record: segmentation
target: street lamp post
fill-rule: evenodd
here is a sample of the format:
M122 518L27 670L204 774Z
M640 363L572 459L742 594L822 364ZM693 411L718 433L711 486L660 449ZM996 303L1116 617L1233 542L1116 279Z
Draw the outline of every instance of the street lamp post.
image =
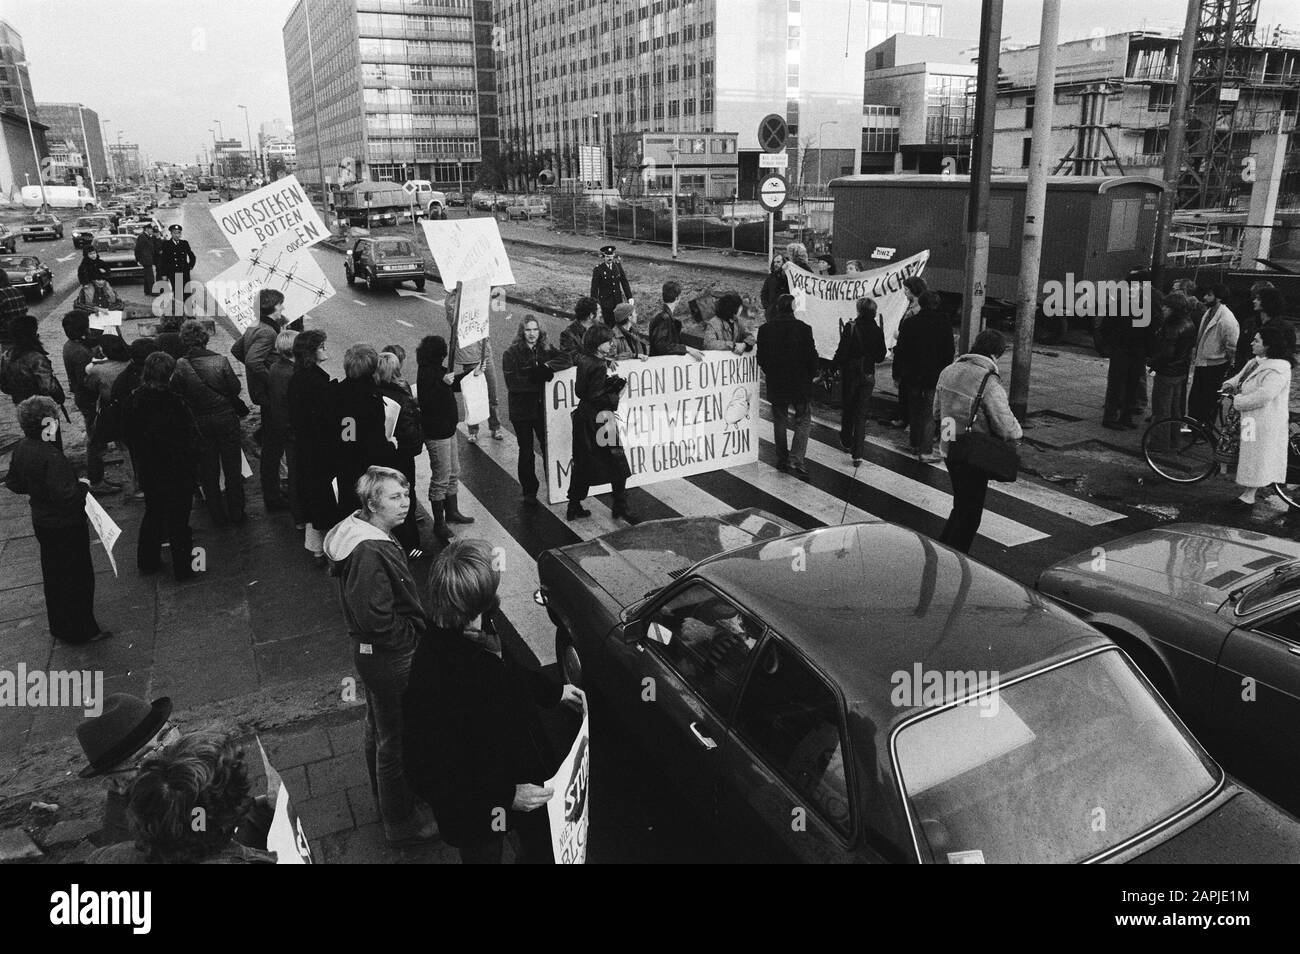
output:
M84 106L79 105L78 111L81 129L83 136L83 143L85 147L85 164L91 184L92 197L97 201L97 189L95 182L93 171L93 166L90 160L90 150L84 120Z
M25 93L25 87L22 76L17 77L23 103L23 107L29 131L29 136L38 173L38 181L40 185L42 198L42 205L48 205L45 189L44 178L34 135L34 131ZM16 68L28 68L28 61L20 61L14 64Z
M251 127L249 123L249 116L247 106L242 104L237 106L245 112L246 134L250 156L254 156L251 135ZM265 174L264 161L260 164L255 157L252 162L253 170L260 173L264 178Z
M672 165L671 227L672 233L672 259L678 259L678 221L677 210L678 176L677 161L681 150L674 144L668 150Z

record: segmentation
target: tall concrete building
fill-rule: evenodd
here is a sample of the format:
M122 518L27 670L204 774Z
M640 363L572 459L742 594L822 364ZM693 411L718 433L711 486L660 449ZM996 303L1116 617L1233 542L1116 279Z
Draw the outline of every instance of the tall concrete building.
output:
M283 27L299 178L308 184L343 184L363 178L382 180L428 179L443 184L476 180L482 165L495 163L497 155L497 107L491 55L492 41L491 0L298 0Z
M32 91L30 76L25 63L25 54L21 36L8 22L0 19L0 191L10 195L29 183L41 182L41 157L49 156L45 140L46 126L39 120Z
M917 0L867 0L867 26L866 45L869 49L896 35L925 36L938 37L943 35L943 5L939 2L925 2Z
M113 178L120 182L136 180L144 174L139 145L135 143L125 142L110 142L107 147L110 165L113 172Z
M642 181L644 157L638 152L644 133L679 133L684 141L712 143L704 148L727 148L732 137L686 137L688 133L734 133L739 197L753 198L759 177L757 128L766 115L776 113L789 122L790 181L810 183L857 170L860 145L862 76L866 30L865 5L856 0L496 0L497 68L503 151L519 179L529 179L546 167L558 177L630 191ZM582 157L598 150L595 176L583 175ZM680 157L679 174L689 157Z
M108 159L103 140L99 117L97 112L79 103L39 103L36 108L42 121L48 126L46 137L55 166L62 164L67 170L84 178L88 186L92 176L96 182L108 176ZM61 183L64 176L56 174L55 179Z

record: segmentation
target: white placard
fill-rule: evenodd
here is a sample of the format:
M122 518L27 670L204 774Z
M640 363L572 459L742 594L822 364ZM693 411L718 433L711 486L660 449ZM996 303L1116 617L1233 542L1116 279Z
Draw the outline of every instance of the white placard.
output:
M622 392L615 420L607 424L622 445L630 469L629 488L754 462L758 459L759 373L755 354L738 355L728 352L708 351L701 362L687 356L667 356L618 362L617 373L629 382ZM578 404L575 388L576 368L558 372L545 388L545 422L547 437L547 484L549 501L556 504L565 500L572 474L573 427L571 414ZM591 494L607 493L609 485L592 486Z
M479 277L464 282L461 287L457 319L456 345L458 349L482 340L488 336L491 287L485 277Z
M550 826L555 864L584 864L587 852L590 767L589 718L585 711L583 720L577 736L568 754L556 773L546 784L554 793L546 805Z
M241 259L248 259L254 251L278 240L291 252L305 248L328 237L329 231L311 204L306 191L293 174L289 175L232 201L209 209L221 232Z
M243 451L241 449L241 476L246 479L253 476L253 471L249 462Z
M832 359L839 344L841 323L849 321L856 317L856 302L862 298L874 299L877 306L877 319L883 330L887 348L892 349L896 341L898 325L907 306L907 300L902 288L903 279L922 273L928 261L929 249L886 267L838 276L818 276L790 262L786 263L785 270L797 315L811 326L819 356Z
M480 423L489 419L489 402L486 378L485 374L471 372L460 379L461 392L465 406L465 423L468 425Z
M385 436L395 449L399 446L395 435L401 409L400 403L384 395L382 399L384 403L385 425Z
M233 301L240 320L257 321L256 292L250 290L249 285L277 290L286 295L282 312L292 320L305 314L335 294L335 290L310 252L306 248L291 252L287 249L294 239L285 237L253 253L251 258L236 263L205 284L217 301ZM233 323L236 317L227 312Z
M103 331L110 331L117 328L119 335L124 315L124 311L100 311L89 315L89 325L91 329L97 329Z
M107 513L102 506L93 496L88 493L85 499L85 510L88 518L99 539L104 546L112 569L116 578L118 573L112 549L121 533L120 528Z
M230 277L238 273L242 274L241 265L237 264L214 279L207 281L206 285L213 299L219 304L221 311L232 323L240 334L259 321L258 297L261 287L260 282Z
M292 803L289 792L277 770L273 767L259 736L257 742L262 757L267 780L267 795L275 804L273 819L267 837L266 849L276 854L277 864L314 864L311 850L300 819Z
M516 284L495 218L468 218L451 220L422 221L421 226L445 287L452 288L458 283L485 275L491 286Z

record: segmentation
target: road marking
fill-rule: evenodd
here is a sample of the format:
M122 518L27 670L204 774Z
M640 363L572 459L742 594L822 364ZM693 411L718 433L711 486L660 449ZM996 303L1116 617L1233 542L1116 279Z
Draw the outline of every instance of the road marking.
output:
M413 328L414 326L413 324L404 320L400 319L395 319L397 322L399 324L409 328Z
M399 296L404 297L416 297L432 304L439 305L443 304L442 300L436 301L423 293L400 288L397 288L396 291Z
M56 259L60 263L66 262L76 257L76 251L66 256Z
M762 460L741 466L728 468L726 472L732 474L759 490L788 503L800 511L827 525L838 525L844 522L878 522L883 518L852 505L845 508L846 501L835 495L824 491L797 477L779 472Z
M367 303L357 298L353 297L352 300L354 303L363 307L368 307Z

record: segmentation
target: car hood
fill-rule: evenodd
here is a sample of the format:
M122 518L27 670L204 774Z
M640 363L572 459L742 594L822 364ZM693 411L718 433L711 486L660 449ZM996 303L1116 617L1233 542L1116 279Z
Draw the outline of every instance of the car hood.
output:
M1200 524L1176 524L1129 536L1071 557L1048 568L1039 579L1039 590L1067 601L1071 600L1069 578L1082 575L1091 578L1099 586L1112 585L1137 587L1175 600L1216 611L1227 599L1231 592L1285 563L1300 558L1300 543L1250 531Z
M762 539L773 538L797 528L759 510L749 509L711 517L679 518L649 521L584 542L562 548L557 552L572 562L622 606L628 606L667 584L699 561Z
M1300 821L1250 791L1238 789L1234 795L1210 812L1130 862L1137 864L1181 864L1194 863L1231 864L1300 863Z

